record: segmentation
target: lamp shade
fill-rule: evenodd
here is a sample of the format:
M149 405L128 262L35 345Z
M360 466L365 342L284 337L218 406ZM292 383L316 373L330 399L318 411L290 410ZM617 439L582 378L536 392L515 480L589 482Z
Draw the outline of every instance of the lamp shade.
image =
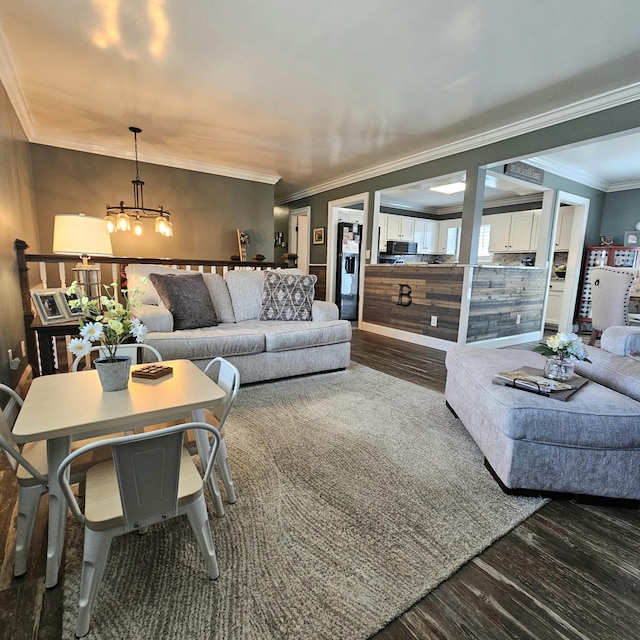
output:
M111 242L111 238L103 219L85 216L84 214L56 214L54 224L53 248L54 253L82 256L112 256L113 252Z

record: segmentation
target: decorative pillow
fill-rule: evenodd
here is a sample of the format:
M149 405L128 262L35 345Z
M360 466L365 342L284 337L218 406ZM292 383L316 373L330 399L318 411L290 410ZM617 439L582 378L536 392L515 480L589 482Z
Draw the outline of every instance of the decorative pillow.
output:
M312 307L314 295L314 286L317 280L316 275L295 275L283 273L276 271L267 271L264 276L261 311L259 316L259 320L312 321Z
M189 329L218 325L218 319L207 287L201 273L179 274L168 274L164 275L151 273L149 277L164 304L174 317L174 330Z

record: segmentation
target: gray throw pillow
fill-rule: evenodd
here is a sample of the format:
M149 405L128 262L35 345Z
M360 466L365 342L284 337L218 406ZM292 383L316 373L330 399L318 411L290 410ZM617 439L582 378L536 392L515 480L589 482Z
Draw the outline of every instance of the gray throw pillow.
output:
M277 271L267 271L264 276L262 299L262 305L259 320L312 321L312 309L314 294L314 286L317 280L316 275L298 275L284 274Z
M149 277L164 304L174 317L174 330L190 329L213 326L218 324L218 319L207 287L201 273L179 274L169 274L163 275L151 273Z

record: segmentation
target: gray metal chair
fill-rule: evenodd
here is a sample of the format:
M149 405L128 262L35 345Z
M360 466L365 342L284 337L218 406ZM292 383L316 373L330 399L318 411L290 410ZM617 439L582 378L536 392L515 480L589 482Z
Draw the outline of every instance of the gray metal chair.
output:
M118 348L118 353L124 355L132 354L132 356L137 354L137 349L140 348L150 352L155 357L158 362L162 361L163 359L159 351L150 345L143 343L133 343L129 344L123 345ZM73 361L71 369L73 372L77 372L81 362L86 360L87 356L77 356ZM90 353L98 351L104 353L105 353L104 347L98 345L91 348Z
M84 548L76 636L80 637L88 634L92 609L105 567L112 539L129 532L136 531L181 515L187 515L205 562L210 579L217 579L219 571L205 501L203 488L213 470L213 464L221 440L217 429L205 423L191 422L150 432L109 439L87 445L66 457L61 464L57 473L64 494L74 516L85 528ZM67 470L76 458L101 447L109 447L114 458L93 466L87 472L84 515L71 489L67 477ZM189 453L183 446L184 431L189 430L205 430L212 443L204 476L200 475Z
M593 345L604 330L611 326L628 326L630 323L628 310L629 306L630 291L635 279L634 273L632 269L609 267L596 267L591 272L590 276L592 297L591 302L591 313L592 331L589 344Z

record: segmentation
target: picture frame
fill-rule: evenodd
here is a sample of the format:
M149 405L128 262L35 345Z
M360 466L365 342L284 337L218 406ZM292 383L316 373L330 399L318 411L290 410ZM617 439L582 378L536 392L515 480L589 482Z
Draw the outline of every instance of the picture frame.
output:
M76 294L69 295L65 289L59 291L59 297L62 309L61 309L65 314L67 318L71 320L80 318L85 316L85 313L79 308L72 308L69 303L73 300L78 300L79 296Z
M31 296L38 316L43 325L47 325L65 322L70 319L66 312L68 304L64 296L66 289L35 289L30 291Z
M325 243L325 230L324 226L319 228L313 228L313 245L320 245Z
M640 231L634 231L626 231L624 234L624 246L636 247L640 245Z

